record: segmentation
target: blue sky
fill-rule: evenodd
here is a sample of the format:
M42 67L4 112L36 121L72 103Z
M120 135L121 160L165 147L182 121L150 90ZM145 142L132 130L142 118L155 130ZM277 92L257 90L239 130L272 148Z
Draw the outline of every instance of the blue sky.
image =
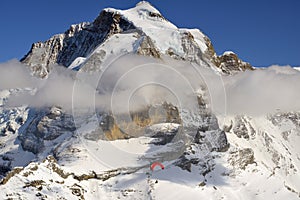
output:
M218 54L222 54L225 50L231 50L235 52L244 60L249 62L255 66L268 66L274 64L285 65L300 66L300 0L253 0L249 1L231 0L149 0L165 17L179 27L198 28L210 37ZM113 7L123 9L132 7L139 1L135 0L0 0L0 22L1 26L0 49L0 63L15 58L20 59L27 53L33 42L43 41L55 34L63 32L68 29L71 24L87 21L93 21L104 7Z

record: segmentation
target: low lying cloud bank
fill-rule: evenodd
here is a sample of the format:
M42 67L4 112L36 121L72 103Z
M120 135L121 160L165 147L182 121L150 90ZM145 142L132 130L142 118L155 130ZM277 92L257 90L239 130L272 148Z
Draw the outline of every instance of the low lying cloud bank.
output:
M31 76L27 66L15 60L0 64L0 90L7 90L19 88L35 88L35 93L22 92L10 97L5 105L9 107L25 105L36 107L59 105L70 111L77 109L88 108L92 109L97 108L104 111L123 112L142 108L143 106L164 101L168 101L181 108L194 110L198 109L197 95L201 94L206 97L211 109L217 114L227 115L238 114L258 115L283 111L300 111L300 72L288 66L274 66L264 69L242 72L232 76L219 76L213 70L183 62L171 60L157 60L138 56L128 55L117 60L102 68L101 72L90 73L73 71L60 66L53 66L53 70L47 79L39 79Z
M256 115L276 112L277 111L300 111L300 100L299 102L300 94L300 72L289 66L271 66L265 69L258 69L254 71L248 71L223 79L225 80L227 99L227 108L229 114L242 114L244 113L252 115Z
M36 85L37 79L31 76L29 71L28 68L23 65L23 64L16 60L12 60L6 63L0 63L0 90L6 89L21 88L32 87Z

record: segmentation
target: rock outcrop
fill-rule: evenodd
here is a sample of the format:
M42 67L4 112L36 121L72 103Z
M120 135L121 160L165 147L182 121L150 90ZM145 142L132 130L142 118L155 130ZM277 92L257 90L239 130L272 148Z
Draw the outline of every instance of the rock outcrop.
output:
M71 134L76 130L75 125L73 121L73 117L70 115L65 113L61 108L57 107L51 107L53 108L39 109L32 109L30 110L28 119L18 132L20 132L19 137L23 149L31 152L36 154L44 150L44 141L51 141L65 134Z
M136 31L137 35L134 40L129 40L124 38L114 37L115 45L124 45L124 42L131 43L132 49L123 49L119 52L115 52L112 54L118 54L125 51L155 58L161 58L162 55L166 55L176 59L184 60L196 63L201 66L206 67L212 67L218 69L221 73L230 74L240 71L249 70L253 69L250 64L242 61L233 53L228 53L221 56L217 56L211 42L208 37L198 30L179 29L167 20L153 7L148 3L146 4L139 4L134 8L124 11L112 9L105 9L100 14L92 23L82 23L71 26L65 33L56 35L44 42L38 42L33 44L29 52L20 60L24 63L30 66L32 73L38 77L45 78L51 70L52 65L57 64L68 67L79 58L82 60L88 59L84 62L97 62L100 66L107 55L114 51L112 48L109 52L103 47L114 35L121 34L129 35ZM156 21L157 25L153 25ZM143 23L140 22L143 18ZM166 41L161 38L166 38Z

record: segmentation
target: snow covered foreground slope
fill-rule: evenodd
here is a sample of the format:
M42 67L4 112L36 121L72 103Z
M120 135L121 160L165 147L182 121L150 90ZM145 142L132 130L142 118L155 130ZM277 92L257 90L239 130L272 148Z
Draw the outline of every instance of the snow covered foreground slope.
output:
M298 199L299 178L299 147L297 143L299 139L299 114L290 113L289 115L277 115L264 118L252 119L246 116L242 116L231 119L233 123L232 128L225 127L230 148L224 152L211 152L206 146L196 142L190 144L185 151L185 156L175 160L162 162L165 166L164 171L158 168L151 172L149 162L142 159L148 156L160 160L154 155L171 149L172 145L166 146L157 146L149 143L154 138L144 137L134 138L126 140L106 141L99 140L95 141L87 140L83 142L82 139L76 138L66 140L58 147L54 156L48 156L44 159L30 164L23 168L15 168L3 179L1 184L2 198L13 198L30 199L34 198L65 199L172 199L200 198L221 199L263 199L268 198L281 199L285 198L292 199ZM160 129L165 131L177 129L173 124L157 125L154 130ZM88 132L91 123L80 129L81 133ZM11 159L19 159L17 156Z
M200 110L183 109L170 103L154 104L144 109L132 112L133 123L122 123L117 120L124 116L115 116L105 110L98 110L94 113L74 111L70 113L61 106L53 105L45 107L23 106L11 108L7 103L10 97L22 93L36 93L35 89L21 88L1 91L0 124L1 133L0 140L0 149L1 199L202 199L299 199L300 191L300 179L299 175L300 161L299 139L300 135L300 116L298 112L278 113L257 117L243 115L222 117L212 114L209 105L207 91L203 86L197 90L197 104ZM93 23L84 23L72 26L66 33L55 36L44 43L36 43L23 61L29 65L35 75L46 78L51 71L51 64L61 64L70 69L91 73L103 70L103 63L112 55L131 53L152 57L166 63L169 58L194 62L200 67L219 73L231 74L245 69L247 65L238 59L231 51L219 57L215 55L210 42L199 30L179 29L169 22L154 8L148 2L141 2L134 8L124 11L113 9L105 9ZM165 165L164 171L157 167L154 171L150 171L150 163L158 161ZM180 79L174 79L171 84L175 85ZM124 68L125 63L119 71L123 75ZM158 113L163 110L163 118ZM125 84L121 91L126 89Z

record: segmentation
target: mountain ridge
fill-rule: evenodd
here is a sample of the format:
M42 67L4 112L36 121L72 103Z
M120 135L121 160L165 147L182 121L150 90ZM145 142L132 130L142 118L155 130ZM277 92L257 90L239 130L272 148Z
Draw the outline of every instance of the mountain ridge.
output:
M3 89L0 93L0 198L7 199L192 199L196 197L200 199L299 199L300 195L300 152L299 146L300 128L300 114L298 110L283 112L277 110L272 113L265 113L258 115L225 113L213 111L213 99L222 100L222 94L213 95L213 90L225 91L237 87L233 83L237 75L248 76L248 79L255 80L251 74L259 71L244 71L254 69L251 65L240 60L234 52L226 52L221 56L216 55L210 39L197 29L180 29L165 19L157 9L144 0L132 8L124 11L111 8L104 9L92 23L84 23L73 25L65 33L56 35L45 42L35 43L30 51L21 61L30 68L33 75L41 78L37 84L25 88ZM55 101L51 104L39 102L38 106L30 102L15 106L9 102L11 97L19 97L23 101L23 94L27 94L38 101L54 99L58 96L63 98L63 103ZM162 162L164 169L150 169L152 162ZM64 70L56 72L53 68L63 64ZM115 56L119 59L107 66L109 59ZM237 88L237 93L242 95L249 91ZM290 69L288 74L297 78L295 70ZM246 101L237 101L238 106L250 103ZM87 100L93 105L82 106L85 102L80 100ZM274 68L274 74L286 72ZM72 101L66 100L70 91ZM238 86L243 85L244 81L238 80ZM219 79L221 88L217 88ZM70 82L61 81L69 78ZM256 86L256 81L249 84ZM147 87L150 82L154 87ZM50 85L57 80L58 84ZM48 86L55 91L47 90ZM188 79L188 86L184 85Z
M143 2L130 9L124 11L110 8L104 9L92 23L84 23L73 25L63 34L58 34L46 41L33 44L30 51L20 60L24 63L30 66L34 74L36 74L41 77L45 77L50 71L49 65L54 64L59 64L68 67L78 58L85 58L92 57L93 52L99 45L104 44L112 36L116 34L125 34L129 31L135 31L138 37L147 36L147 45L151 50L147 52L135 52L139 54L158 57L158 53L166 55L178 59L185 60L199 64L202 60L206 60L211 64L206 64L207 65L216 69L216 70L226 74L234 73L238 71L243 71L247 69L251 70L253 69L249 63L242 62L236 55L230 57L218 56L214 50L211 42L207 36L197 29L179 29L174 25L162 16L160 12L149 3ZM161 37L157 37L159 32ZM124 51L130 51L128 48ZM194 52L187 52L191 50ZM206 63L200 63L203 65Z

